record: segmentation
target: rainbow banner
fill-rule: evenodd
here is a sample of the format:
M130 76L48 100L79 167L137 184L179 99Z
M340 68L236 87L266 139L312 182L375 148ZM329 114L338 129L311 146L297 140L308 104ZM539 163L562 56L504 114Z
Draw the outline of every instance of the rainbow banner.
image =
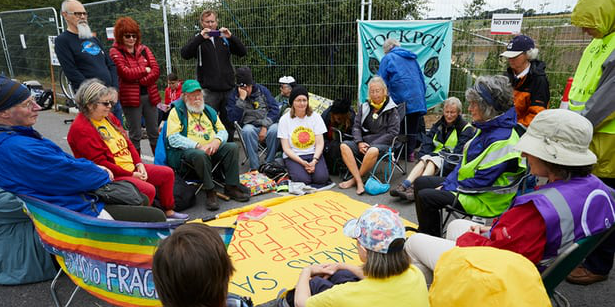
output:
M161 306L154 285L151 267L154 251L160 240L168 236L172 230L184 222L170 222L148 223L104 220L81 214L28 196L18 195L25 201L26 212L32 220L46 250L55 255L63 270L75 284L97 297L111 304L119 306ZM223 231L228 238L232 237L232 232Z

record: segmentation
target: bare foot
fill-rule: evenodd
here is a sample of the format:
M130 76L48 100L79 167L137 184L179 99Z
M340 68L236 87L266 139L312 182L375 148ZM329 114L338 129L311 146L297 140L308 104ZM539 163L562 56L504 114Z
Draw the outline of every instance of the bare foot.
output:
M361 180L361 182L357 182L356 187L356 191L357 195L362 195L365 191L364 184Z
M356 183L354 178L352 178L339 184L339 187L343 189L346 189L355 186Z

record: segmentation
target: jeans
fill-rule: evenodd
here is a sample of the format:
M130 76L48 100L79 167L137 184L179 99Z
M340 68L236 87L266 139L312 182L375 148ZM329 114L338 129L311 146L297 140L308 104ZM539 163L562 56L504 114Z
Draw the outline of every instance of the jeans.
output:
M250 163L250 169L255 170L259 168L260 164L258 152L259 139L258 136L261 128L250 124L245 124L242 129L242 136L245 143L246 155L248 156ZM268 127L265 140L266 146L266 157L265 162L270 162L274 161L278 146L277 131L277 122Z

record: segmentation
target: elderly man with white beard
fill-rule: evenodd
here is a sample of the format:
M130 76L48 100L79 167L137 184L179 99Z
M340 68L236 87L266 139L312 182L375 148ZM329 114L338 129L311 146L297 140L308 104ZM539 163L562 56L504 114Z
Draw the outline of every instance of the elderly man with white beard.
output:
M217 198L212 179L212 167L220 160L224 169L225 194L235 200L244 202L249 200L249 196L241 191L239 187L239 153L237 144L233 142L227 143L228 133L214 109L204 103L201 86L197 80L186 80L182 85L182 95L180 99L175 101L168 117L165 145L167 156L167 162L182 178L193 172L203 183L203 187L196 195L195 205L204 206L211 211L218 210Z
M104 82L106 86L118 88L118 78L115 64L104 50L102 45L98 39L94 36L88 24L88 14L84 7L79 1L73 0L64 0L61 6L61 13L67 24L67 29L55 39L55 51L62 68L72 87L76 91L84 80L92 78L96 78ZM114 106L113 113L118 119L122 120L122 110L119 103Z

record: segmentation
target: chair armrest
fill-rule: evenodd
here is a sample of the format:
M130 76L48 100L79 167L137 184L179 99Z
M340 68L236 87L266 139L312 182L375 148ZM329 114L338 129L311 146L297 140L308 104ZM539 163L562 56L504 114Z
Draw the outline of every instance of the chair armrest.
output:
M487 192L491 192L499 194L508 194L513 192L517 192L519 186L532 174L524 173L523 176L520 176L513 181L513 182L508 185L504 186L492 186L476 188L465 188L460 186L456 188L458 192L465 194L479 194Z

